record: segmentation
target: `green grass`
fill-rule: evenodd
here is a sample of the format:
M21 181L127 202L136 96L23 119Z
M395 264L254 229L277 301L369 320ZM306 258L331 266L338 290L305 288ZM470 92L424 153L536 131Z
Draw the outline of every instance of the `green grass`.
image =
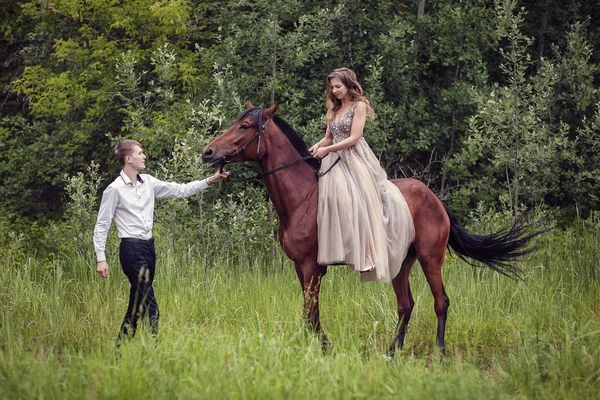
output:
M111 259L111 277L105 281L95 276L92 254L76 254L51 261L5 257L0 264L0 398L106 398L349 399L353 398L464 399L546 398L597 399L600 394L600 234L580 223L574 229L553 232L540 240L541 249L523 265L526 280L517 283L489 271L478 271L449 256L444 266L444 280L451 303L446 334L447 356L442 358L435 346L436 321L432 298L419 266L412 268L411 283L416 304L403 351L391 361L384 354L392 339L396 323L395 298L390 284L359 283L359 276L344 267L332 267L324 280L321 298L322 324L334 347L324 354L316 337L306 330L301 315L302 295L292 264L279 254L273 262L235 265L224 259L205 273L204 262L192 252L176 255L157 243L159 258L155 288L161 311L159 342L157 346L145 328L117 354L113 343L127 305L128 285L116 259Z

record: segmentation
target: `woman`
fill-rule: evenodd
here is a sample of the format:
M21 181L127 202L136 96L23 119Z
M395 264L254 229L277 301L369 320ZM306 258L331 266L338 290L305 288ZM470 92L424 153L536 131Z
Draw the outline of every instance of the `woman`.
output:
M346 68L340 68L333 71L327 78L326 104L327 108L326 120L327 128L325 137L310 148L314 158L322 159L321 170L322 175L319 181L318 236L319 243L318 262L323 265L345 264L360 272L362 280L390 281L398 274L403 260L414 237L414 227L411 215L405 200L398 188L387 179L387 175L364 139L363 132L367 116L374 118L374 112L365 96L354 72Z

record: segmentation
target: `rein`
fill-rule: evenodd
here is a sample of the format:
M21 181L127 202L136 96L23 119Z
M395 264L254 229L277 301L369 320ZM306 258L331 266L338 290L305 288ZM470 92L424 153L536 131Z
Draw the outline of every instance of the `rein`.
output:
M256 167L250 168L240 171L236 173L234 172L230 172L230 175L227 180L240 181L256 179L259 179L277 172L288 168L300 162L308 160L313 158L311 154L302 158L293 161L271 170L265 172L259 173L253 176L247 177L236 178L236 176L240 176L244 173L256 170L261 167ZM323 175L317 174L318 177Z
M308 160L313 158L312 154L311 154L268 171L257 174L254 176L243 178L235 178L236 174L238 176L246 172L252 171L257 169L256 167L243 170L237 173L230 173L228 180L241 181L255 179L259 179L290 167L300 162ZM258 139L256 162L260 162L260 146L262 133L271 119L267 119L264 124L258 126L259 128L252 138L245 144L230 155L224 156L222 159L224 162L219 169L222 173L225 164L230 162L231 158L232 158L243 153L246 149L253 141ZM340 160L339 155L338 158L326 171L316 173L318 179L328 173Z
M298 159L286 164L268 171L261 173L255 175L250 177L246 177L236 178L236 176L240 176L244 173L256 170L260 167L255 167L246 169L238 172L231 172L227 180L240 181L256 179L259 179L277 172L288 168L300 162L308 160L314 157L311 155L307 155L302 158ZM339 156L327 170L323 172L319 172L315 175L319 178L325 175L339 162L341 158Z

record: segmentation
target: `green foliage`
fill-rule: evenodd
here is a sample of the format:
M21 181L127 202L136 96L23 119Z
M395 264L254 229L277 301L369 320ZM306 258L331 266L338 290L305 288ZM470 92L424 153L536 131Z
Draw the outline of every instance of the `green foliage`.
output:
M548 193L558 189L558 178L561 162L567 157L572 147L568 140L567 125L552 125L552 98L558 79L555 65L545 60L541 60L536 74L527 76L527 70L533 65L527 50L532 41L519 31L523 21L522 12L514 13L516 1L497 1L498 25L497 32L499 39L505 39L507 44L499 50L505 61L499 67L506 77L507 86L496 87L489 91L472 91L479 110L469 120L470 131L461 150L452 161L445 165L446 171L454 174L454 179L465 179L468 185L481 185L480 181L473 181L469 177L480 175L497 180L489 185L495 189L503 180L507 193L507 204L516 216L522 203L540 203ZM497 192L488 197L485 192L478 198L492 201L503 197L501 192Z
M566 178L573 184L569 186L569 191L572 195L577 203L581 204L587 211L592 210L597 210L600 205L600 200L596 191L600 184L600 103L598 103L593 119L589 120L584 120L583 126L577 129L577 134L575 142L575 150L571 159L569 159L575 167L573 170L563 173Z
M247 259L261 259L268 260L278 243L273 233L274 227L269 218L267 204L254 189L250 188L235 195L229 195L224 199L218 199L209 210L205 218L205 222L197 227L204 231L206 247L211 259L217 259L225 255L235 263Z
M0 187L0 193L1 203L6 217L10 220L16 221L24 217L38 217L40 221L57 218L62 206L62 177L64 172L69 170L81 162L81 155L73 153L74 130L77 129L73 123L65 122L54 125L44 121L29 122L24 117L4 117L0 122Z
M193 107L213 108L219 117L203 127L195 151L237 117L247 99L260 106L280 103L280 113L311 145L325 134L324 79L333 68L345 66L355 69L378 118L366 125L366 137L391 177L413 176L426 182L463 215L482 201L500 208L543 203L586 213L598 208L597 192L595 143L597 139L598 55L594 50L600 37L600 24L592 1L572 0L558 4L540 0L488 2L484 0L427 2L353 1L324 2L291 0L227 1L53 1L23 0L0 6L3 12L0 29L6 44L0 51L4 61L0 79L6 98L0 104L6 113L1 124L0 203L10 224L27 225L30 221L60 220L64 211L64 174L75 176L95 160L105 184L119 171L111 150L116 141L126 137L140 140L155 164L168 166L181 143L192 146ZM243 185L224 184L219 195L236 197ZM209 170L194 161L195 177L203 177ZM256 193L255 203L265 196ZM35 160L45 160L37 169Z
M99 175L99 166L96 162L91 162L85 174L80 172L75 175L70 177L65 175L66 186L65 187L66 196L68 196L67 207L65 214L66 225L70 228L68 234L63 237L68 244L77 248L85 248L91 243L94 226L96 218L98 203L97 194L99 190L101 182L101 178Z
M600 101L600 93L594 82L600 71L592 59L592 48L586 39L584 33L585 23L575 23L567 33L567 43L564 51L555 46L554 51L557 56L557 71L560 76L552 111L567 127L571 150L561 165L561 170L559 176L561 190L557 193L554 201L560 204L575 204L585 213L597 209L599 204L596 194L598 187L598 143L600 139L600 126L598 116Z

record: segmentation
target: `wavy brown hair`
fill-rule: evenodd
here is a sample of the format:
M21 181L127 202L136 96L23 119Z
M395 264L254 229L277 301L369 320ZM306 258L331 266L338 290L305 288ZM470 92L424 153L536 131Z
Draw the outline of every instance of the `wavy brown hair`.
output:
M368 100L363 95L363 90L357 79L356 75L352 70L343 67L333 70L327 77L326 102L327 111L326 118L327 123L331 122L341 107L342 103L340 100L335 97L331 88L331 80L337 77L348 90L352 102L356 103L360 101L365 103L367 110L367 116L374 120L374 112Z

